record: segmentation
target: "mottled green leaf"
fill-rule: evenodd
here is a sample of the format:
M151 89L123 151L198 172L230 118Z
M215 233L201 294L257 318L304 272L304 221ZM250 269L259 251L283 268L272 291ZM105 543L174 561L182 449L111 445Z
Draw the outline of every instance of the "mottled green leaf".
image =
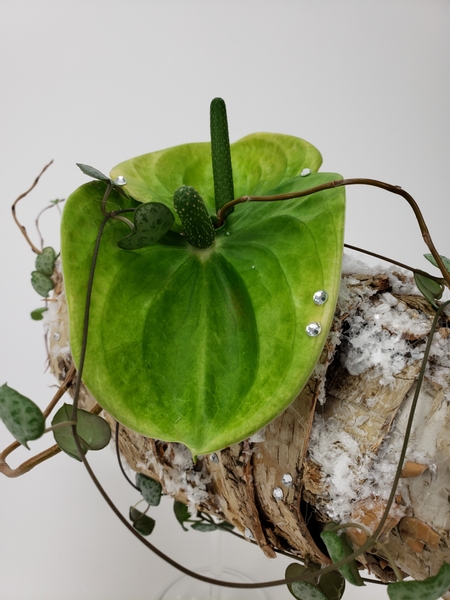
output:
M108 424L105 420L98 416L81 409L77 409L77 432L80 438L81 445L85 455L88 450L99 450L105 447L109 442L111 435L111 431ZM81 460L73 434L71 425L67 425L53 430L53 434L56 442L64 452L73 458ZM71 420L72 406L68 404L64 404L57 412L52 421L52 426Z
M436 261L431 253L427 253L423 255L428 261L436 267L439 268ZM446 269L450 272L450 259L442 255L439 256L442 260Z
M409 581L397 582L389 584L387 589L390 600L437 600L447 592L450 588L450 565L444 562L437 574L422 581Z
M134 228L133 232L118 242L118 246L123 249L130 250L139 249L156 243L161 237L167 233L173 224L174 220L173 214L164 204L156 202L144 204L137 207L134 213Z
M129 517L133 524L133 526L141 535L146 536L151 534L155 526L155 520L152 518L141 512L137 509L130 506Z
M345 578L338 571L334 571L320 576L318 586L328 599L329 600L340 600L344 594L345 588Z
M45 275L50 276L53 274L56 257L55 250L51 247L47 247L43 249L41 254L38 254L35 263L36 272L37 271Z
M162 493L162 489L161 484L157 481L148 477L141 473L137 473L135 479L136 485L140 490L145 501L151 506L155 506L159 505Z
M344 533L340 535L331 531L324 530L320 535L326 546L329 554L333 562L337 562L342 560L354 552L353 551ZM363 586L365 585L359 573L355 560L352 560L340 568L339 571L348 582L356 586Z
M234 529L234 525L231 523L226 521L222 521L217 524L218 526L218 528L223 529L230 531Z
M43 414L39 407L28 398L22 395L15 390L11 388L5 383L0 388L0 418L15 439L28 448L27 442L41 437L45 428L45 419Z
M44 307L33 310L30 314L31 318L34 320L39 321L43 319L44 315L44 314L48 309L47 307Z
M303 581L299 580L287 586L291 594L298 600L329 600L322 590L317 585L307 581ZM287 568L285 574L285 578L300 577L310 570L306 567L297 563L292 563Z
M46 275L38 271L33 271L31 274L31 281L32 285L36 292L42 296L42 297L47 298L50 291L54 288L54 284L52 280Z
M443 291L443 287L439 283L432 279L416 272L415 271L414 276L415 282L419 290L432 305L433 307L438 308L436 301L437 299L441 298Z
M182 527L184 531L189 531L184 525L185 522L190 519L190 514L187 506L183 503L179 501L175 500L173 508L176 518Z
M99 403L120 422L145 436L187 444L194 455L212 452L250 436L271 421L291 403L307 381L321 353L333 316L339 288L343 241L344 191L339 187L287 202L239 204L216 234L214 245L203 250L193 248L184 237L172 232L153 245L136 252L124 252L116 246L127 230L123 223L108 221L100 246L91 305L89 338L83 379ZM279 185L300 190L338 179L338 174L312 174L307 177L296 177L300 168L318 166L321 156L304 141L286 136L255 134L231 146L236 194L264 193ZM97 231L103 217L99 208L105 185L95 182L80 187L67 201L62 222L62 258L70 320L71 346L76 363L80 354L86 290ZM173 192L181 185L200 183L199 192L213 194L212 182L195 144L129 161L130 171L123 171L138 199L155 200L172 203ZM137 205L113 191L107 204L115 208ZM316 306L312 295L320 289L328 292L328 302ZM314 338L305 331L310 323L319 323L322 331Z
M192 529L193 529L200 532L209 532L217 530L217 526L215 524L204 522L196 522L191 525Z
M95 168L91 166L79 163L76 163L77 165L84 174L88 175L88 176L103 182L112 183L111 179Z

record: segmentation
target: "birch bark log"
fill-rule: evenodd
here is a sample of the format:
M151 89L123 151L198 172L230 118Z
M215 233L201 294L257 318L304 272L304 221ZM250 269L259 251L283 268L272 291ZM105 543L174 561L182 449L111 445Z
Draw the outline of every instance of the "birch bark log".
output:
M276 558L276 549L282 549L321 564L330 564L318 534L326 521L358 522L373 531L380 520L392 482L424 348L434 314L432 307L416 292L407 276L394 270L379 274L361 265L360 272L351 264L344 268L341 292L333 324L320 360L308 383L288 409L256 436L214 454L201 457L194 466L184 446L145 438L121 426L119 436L120 451L130 467L160 481L166 493L196 509L211 513L233 524L247 540L258 544L267 557ZM387 547L401 570L419 580L435 574L444 561L450 562L450 342L447 316L443 315L435 340L424 385L421 390L410 443L395 501L381 540ZM63 287L60 281L47 321L50 367L61 381L71 364ZM385 582L395 577L380 548L376 546L360 558L360 563ZM351 528L347 533L356 547L366 540L361 530ZM85 389L82 402L88 409L96 403ZM115 422L109 415L103 414L115 431Z

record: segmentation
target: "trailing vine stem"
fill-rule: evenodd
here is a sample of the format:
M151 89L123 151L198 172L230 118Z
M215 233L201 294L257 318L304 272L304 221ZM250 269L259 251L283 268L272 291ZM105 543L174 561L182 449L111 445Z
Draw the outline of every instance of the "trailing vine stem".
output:
M335 532L336 533L341 530L345 530L348 528L356 528L362 530L366 535L368 539L371 535L371 533L366 526L358 523L349 522L347 523L342 523L330 528L327 528L327 531ZM380 542L377 542L377 544L384 553L398 581L404 581L400 570L397 566L391 554L388 550L386 546Z
M209 514L200 512L201 517L217 527L217 528L230 534L241 540L245 541L254 545L258 546L257 542L246 538L242 535L224 526L220 523L216 523L212 517ZM273 550L278 554L297 561L300 562L306 566L305 560L289 552L276 548ZM362 577L363 581L384 586L388 585L388 583L378 580ZM345 524L348 526L352 525L353 527L357 527L363 529L369 537L370 533L366 527L358 524ZM395 571L396 567L395 563L392 563L393 570ZM334 531L338 528L333 528L332 531ZM401 580L401 574L399 579Z
M93 253L92 263L89 276L86 299L83 326L82 342L78 367L71 418L76 424L71 426L79 452L81 447L76 430L77 414L78 402L81 385L87 346L91 300L95 271L100 245L102 235L105 227L110 218L112 218L112 213L107 213L103 219L99 229ZM109 195L110 190L108 187L105 196ZM84 452L80 452L81 457Z
M253 202L262 202L287 200L307 196L317 192L344 186L355 185L366 185L380 188L403 197L410 205L415 215L424 240L439 268L448 287L450 287L450 276L442 260L435 247L425 221L418 205L412 196L400 187L377 180L365 178L350 178L348 179L334 180L302 191L270 196L242 196L229 202L217 211L217 217L216 228L221 227L224 223L226 212L232 207L240 203Z
M58 209L60 216L62 215L61 210L59 205L65 201L65 199L58 199L54 201L52 201L52 203L41 210L38 214L35 220L35 226L40 239L41 250L42 249L44 248L44 241L40 228L39 223L40 219L44 212L55 207L55 205Z
M404 269L417 274L422 275L437 282L438 283L442 284L442 277L435 276L428 273L422 270L407 265L389 257L384 256L374 252L361 248L350 244L344 243L344 247L375 257L390 263L398 266Z
M108 198L113 189L113 185L110 181L109 183L107 183L106 189L102 199L101 205L101 209L102 213L104 216L109 218L109 214L106 210L106 206Z
M125 478L132 487L139 491L140 489L130 478L125 471L120 455L119 442L119 435L120 423L116 420L115 429L115 444L116 454L120 470Z
M107 201L112 190L115 189L120 191L122 195L125 195L122 189L116 187L118 186L114 186L112 182L108 182L107 185L106 190L102 199L101 206L101 210L103 215L125 223L129 228L133 230L134 226L132 222L128 219L124 217L117 214L121 212L127 212L125 211L116 211L109 213L106 210Z

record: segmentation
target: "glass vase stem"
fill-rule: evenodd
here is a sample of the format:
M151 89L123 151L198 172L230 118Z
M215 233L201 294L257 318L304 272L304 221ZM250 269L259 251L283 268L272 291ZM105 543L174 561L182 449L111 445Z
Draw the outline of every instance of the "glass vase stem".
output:
M211 577L221 580L223 572L223 532L219 530L210 533L210 561ZM210 596L211 600L222 600L222 587L210 584Z

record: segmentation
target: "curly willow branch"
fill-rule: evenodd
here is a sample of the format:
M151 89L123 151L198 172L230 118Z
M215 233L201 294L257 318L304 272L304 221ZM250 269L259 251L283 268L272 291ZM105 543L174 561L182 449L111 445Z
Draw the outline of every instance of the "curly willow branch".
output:
M53 162L52 159L41 171L29 189L25 192L20 195L14 202L11 207L12 213L14 220L27 241L33 251L37 254L41 254L43 250L41 250L35 246L29 237L26 228L18 220L16 213L16 206L19 201L25 197L35 188L43 174Z

